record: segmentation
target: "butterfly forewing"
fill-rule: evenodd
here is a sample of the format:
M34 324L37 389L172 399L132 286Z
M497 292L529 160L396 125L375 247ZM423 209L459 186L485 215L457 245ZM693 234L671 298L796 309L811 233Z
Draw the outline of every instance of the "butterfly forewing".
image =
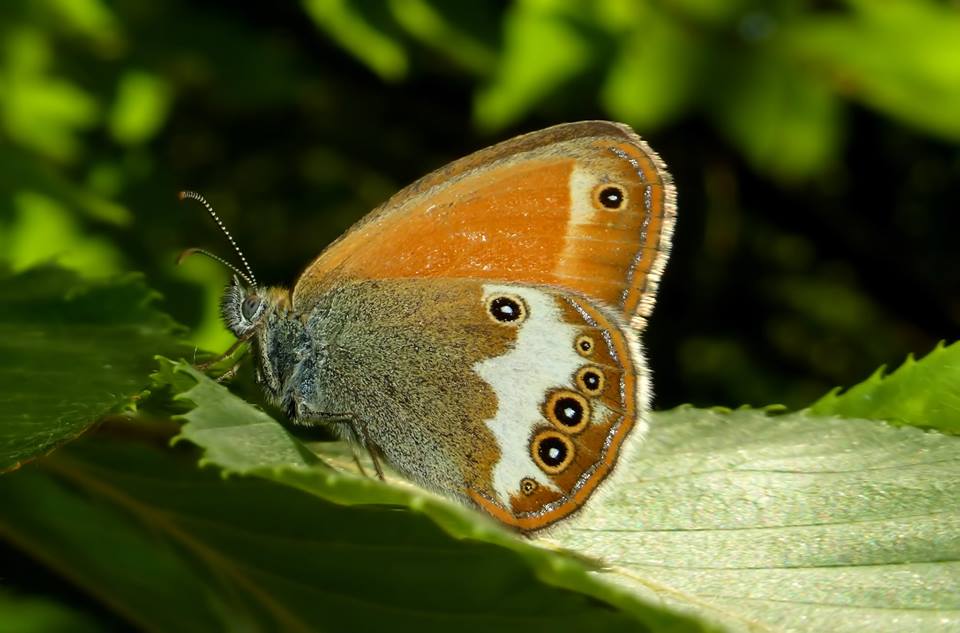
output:
M616 308L641 328L653 305L657 283L666 260L675 212L675 192L669 175L658 156L626 126L605 122L584 122L558 126L509 140L450 164L399 192L321 254L306 270L293 292L296 307L308 309L324 287L351 278L470 278L558 286Z

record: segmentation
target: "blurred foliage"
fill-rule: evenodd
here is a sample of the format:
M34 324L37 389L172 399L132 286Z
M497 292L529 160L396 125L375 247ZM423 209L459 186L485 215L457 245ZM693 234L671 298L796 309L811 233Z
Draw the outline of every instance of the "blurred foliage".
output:
M96 633L103 630L96 622L81 613L73 611L55 602L37 598L26 598L0 592L0 633Z
M663 155L679 183L680 217L673 254L647 341L661 408L676 404L807 403L837 384L853 384L881 364L929 350L940 339L954 339L960 322L960 269L955 258L960 191L960 10L956 2L928 0L646 0L451 2L436 0L306 0L274 6L254 1L8 0L0 5L0 258L16 271L51 258L90 277L140 269L166 295L166 308L192 328L197 346L221 350L231 339L216 320L216 301L227 271L195 258L175 268L175 254L187 246L205 246L227 255L227 247L200 208L175 202L178 189L197 188L211 198L264 280L287 285L321 248L389 194L434 167L513 134L568 120L606 117L631 123Z

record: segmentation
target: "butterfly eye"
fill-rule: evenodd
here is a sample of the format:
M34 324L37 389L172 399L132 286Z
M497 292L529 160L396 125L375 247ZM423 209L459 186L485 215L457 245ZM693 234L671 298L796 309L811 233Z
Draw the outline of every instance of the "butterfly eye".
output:
M576 392L565 390L561 390L554 393L548 398L544 408L544 412L547 419L560 429L567 433L577 433L583 430L589 422L590 414L589 404L585 398Z
M604 378L602 372L595 368L587 366L580 369L577 373L575 379L580 390L588 395L593 396L599 395L602 391L604 386Z
M618 210L624 206L626 199L625 193L623 189L616 185L602 185L596 193L596 201L604 208L612 210Z
M248 321L253 321L258 315L262 303L259 297L253 296L248 296L241 304L241 316Z
M579 353L584 356L589 356L592 354L595 345L592 337L585 335L580 335L575 342L575 347L578 352Z
M531 451L534 460L543 471L549 474L558 474L568 467L573 460L574 454L574 446L570 439L556 431L544 431L536 436L531 445Z
M487 309L489 314L495 321L505 324L517 323L526 318L526 309L522 301L517 297L505 295L498 295L490 299L487 303Z

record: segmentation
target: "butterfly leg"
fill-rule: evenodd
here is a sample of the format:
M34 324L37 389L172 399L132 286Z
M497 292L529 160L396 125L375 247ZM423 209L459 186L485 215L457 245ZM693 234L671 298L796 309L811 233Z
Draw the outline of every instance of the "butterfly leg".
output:
M227 382L231 380L235 377L239 370L241 362L238 362L225 372L219 376L214 379L218 383L222 383Z
M364 477L369 477L359 458L355 445L351 443L351 449L354 462L360 474Z
M351 428L351 432L360 444L362 444L370 457L377 475L380 481L385 481L383 470L379 460L375 446L370 442L368 437L362 424L358 422L354 417L349 417L347 421Z
M195 363L194 366L197 370L203 371L231 356L247 339L237 339L224 353L210 360L200 363Z
M327 414L311 411L301 402L294 407L294 412L289 416L302 422L345 424L349 430L351 448L355 462L363 475L367 476L360 462L356 449L357 445L362 446L369 456L374 467L377 477L381 481L386 481L376 446L370 441L363 424L350 414Z

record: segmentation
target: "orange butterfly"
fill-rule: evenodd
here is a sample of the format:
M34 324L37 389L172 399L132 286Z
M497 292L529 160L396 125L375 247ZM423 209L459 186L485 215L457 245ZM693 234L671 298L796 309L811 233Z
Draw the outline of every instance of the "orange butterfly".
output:
M260 380L268 395L298 423L326 423L415 482L475 505L505 523L530 532L547 526L578 510L613 469L626 437L645 432L651 385L639 338L654 304L657 287L668 256L676 206L672 180L660 158L625 125L600 120L560 125L512 139L454 162L408 186L356 224L309 265L292 290L258 287L248 266L224 292L222 316L239 341L252 340Z

